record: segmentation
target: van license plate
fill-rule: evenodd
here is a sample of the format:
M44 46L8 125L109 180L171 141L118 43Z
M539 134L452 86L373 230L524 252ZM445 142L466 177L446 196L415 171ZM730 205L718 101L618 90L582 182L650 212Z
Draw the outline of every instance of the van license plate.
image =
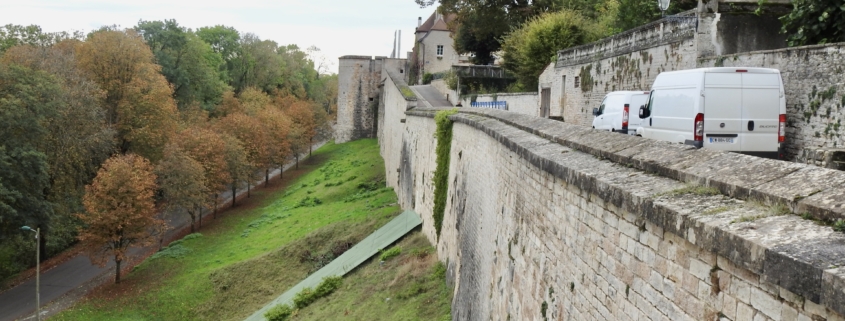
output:
M733 144L734 142L734 138L730 137L709 137L710 143L724 143Z

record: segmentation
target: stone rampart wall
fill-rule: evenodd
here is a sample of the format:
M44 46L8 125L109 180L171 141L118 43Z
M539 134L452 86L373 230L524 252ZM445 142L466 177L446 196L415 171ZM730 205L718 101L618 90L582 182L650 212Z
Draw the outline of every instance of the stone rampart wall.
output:
M385 121L385 135L401 135L402 143L383 149L389 185L396 189L403 208L412 208L423 216L424 231L447 263L449 279L456 285L452 313L455 320L782 320L845 320L845 235L791 213L807 213L805 217L842 218L845 201L845 174L833 170L662 143L631 136L612 135L579 126L502 111L463 108L455 117L446 212L440 237L435 236L432 215L435 147L433 109L416 108L406 113L406 123ZM689 187L692 183L711 187L707 189Z

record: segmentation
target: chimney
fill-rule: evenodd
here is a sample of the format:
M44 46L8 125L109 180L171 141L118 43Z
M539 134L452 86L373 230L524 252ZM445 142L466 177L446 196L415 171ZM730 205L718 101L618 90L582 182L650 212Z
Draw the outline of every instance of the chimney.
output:
M397 46L396 50L397 56L396 58L401 58L401 30L398 30L397 44L395 45Z
M422 18L420 17L418 17L418 24L417 28L419 28L421 26L422 22Z

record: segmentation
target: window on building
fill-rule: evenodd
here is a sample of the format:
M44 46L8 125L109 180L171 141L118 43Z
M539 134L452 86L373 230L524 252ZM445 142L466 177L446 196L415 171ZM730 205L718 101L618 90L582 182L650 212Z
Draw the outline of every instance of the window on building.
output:
M580 86L580 79L578 78L581 78L577 76L575 77L574 78L574 86L575 88L579 88Z
M443 52L444 46L442 45L437 45L436 50L437 50L436 52L437 56L443 56Z

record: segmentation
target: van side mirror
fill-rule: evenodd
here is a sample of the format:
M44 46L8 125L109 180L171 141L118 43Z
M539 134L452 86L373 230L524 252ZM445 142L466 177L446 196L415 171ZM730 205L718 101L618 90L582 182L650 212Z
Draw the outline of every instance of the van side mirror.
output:
M642 119L650 117L650 111L645 105L641 105L639 109L639 118Z
M592 113L593 116L597 116L600 115L599 110L598 108L593 108Z

